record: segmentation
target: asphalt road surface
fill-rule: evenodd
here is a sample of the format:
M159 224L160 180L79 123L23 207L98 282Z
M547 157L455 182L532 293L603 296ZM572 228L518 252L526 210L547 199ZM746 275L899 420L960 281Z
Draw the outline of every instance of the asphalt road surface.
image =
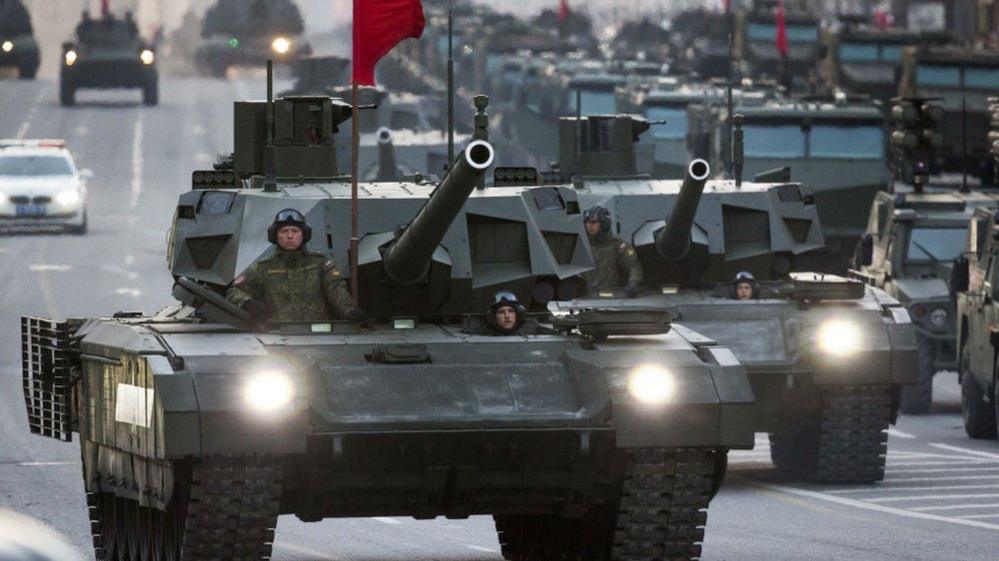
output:
M143 107L136 92L81 92L78 107L60 108L52 82L0 81L0 138L65 138L80 167L94 170L89 186L89 232L86 236L22 235L0 237L0 506L38 517L61 531L88 557L92 557L77 446L28 435L20 387L19 317L28 313L58 318L107 314L121 310L155 311L171 301L164 240L178 194L189 189L191 170L207 168L218 153L231 149L232 100L264 97L263 79L244 76L230 81L162 79L160 107ZM936 379L936 404L932 415L904 418L891 433L887 480L876 486L820 486L778 480L771 465L765 437L754 451L732 453L730 477L710 509L703 557L704 561L851 560L993 561L999 557L999 442L968 440L961 427L956 376L944 373ZM418 521L400 518L334 520L305 524L292 517L280 518L273 559L283 561L466 560L501 560L491 519Z

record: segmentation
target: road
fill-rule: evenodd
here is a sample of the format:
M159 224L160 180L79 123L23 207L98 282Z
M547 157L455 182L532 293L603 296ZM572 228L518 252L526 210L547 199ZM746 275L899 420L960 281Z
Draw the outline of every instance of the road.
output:
M80 167L93 169L89 206L90 231L86 236L26 235L0 237L0 506L36 516L63 532L88 558L91 554L77 447L28 435L20 388L19 316L26 314L66 317L98 315L123 310L154 311L171 302L164 241L177 196L189 188L191 170L208 167L219 152L231 149L232 100L264 97L263 79L245 76L231 81L162 79L161 106L143 108L136 93L81 93L79 107L68 109L58 106L55 83L0 81L0 138L65 138ZM884 483L871 487L834 487L779 481L770 464L765 437L754 451L733 453L730 477L710 508L703 560L929 560L995 561L999 547L999 443L971 441L962 432L955 375L943 374L936 379L937 403L931 416L903 418L890 435L888 473ZM491 519L418 521L399 518L336 520L305 524L292 517L280 518L273 559L281 561L336 560L499 560L499 549Z

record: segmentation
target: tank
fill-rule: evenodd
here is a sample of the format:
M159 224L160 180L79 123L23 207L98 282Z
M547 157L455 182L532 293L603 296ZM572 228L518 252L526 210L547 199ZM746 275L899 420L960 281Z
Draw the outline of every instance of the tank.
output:
M201 31L201 42L196 51L196 66L203 74L216 77L225 77L228 69L233 66L261 66L269 59L283 64L312 53L311 47L304 37L304 23L298 7L293 0L218 0L206 10Z
M34 35L30 15L27 9L20 0L10 0L0 4L0 67L17 67L19 78L24 79L32 79L36 77L40 62L40 50Z
M74 39L63 44L60 68L59 88L61 105L68 106L76 104L76 92L81 89L102 89L125 88L141 90L143 103L147 105L157 105L159 96L156 48L139 35L137 26L128 12L123 18L107 12L92 20L85 11L84 16L76 27Z
M642 267L645 287L641 296L629 300L618 289L588 295L580 301L622 307L661 307L687 327L728 347L747 370L757 403L754 431L770 433L772 460L788 475L831 483L869 483L883 479L888 426L896 420L901 388L915 383L916 336L906 308L884 291L850 279L802 270L825 244L816 196L806 184L777 180L771 182L711 179L710 165L702 159L690 162L684 180L654 180L635 174L634 153L626 146L636 137L619 131L641 131L649 126L641 118L597 117L562 119L563 139L569 138L569 148L561 147L567 162L562 165L584 209L598 204L609 210L613 234L634 246ZM748 301L736 300L732 279L741 272L755 276L755 297Z
M755 79L767 78L775 80L795 91L814 91L818 84L817 64L820 52L819 19L814 13L788 6L785 15L788 56L785 63L776 47L778 2L768 0L754 2L751 10L737 12L734 42L743 75Z
M179 196L166 256L179 304L152 315L128 314L61 321L25 316L22 325L25 395L32 431L68 441L78 434L98 558L140 559L134 544L148 544L161 559L258 559L269 555L279 513L314 522L327 517L410 516L420 519L493 515L504 557L515 561L550 546L589 552L594 559L620 559L642 551L670 561L697 558L703 538L706 509L724 474L728 449L752 447L753 398L745 372L727 349L678 325L660 308L622 310L595 304L550 314L551 286L593 267L575 191L568 186L481 188L483 175L494 159L492 146L480 139L466 145L442 181L360 183L357 267L360 304L375 320L366 328L339 321L270 324L251 329L246 312L222 299L221 292L247 265L273 250L265 232L279 208L297 208L313 227L309 249L350 261L350 181L339 174L333 132L350 117L350 105L324 97L294 97L273 102L237 102L235 109L235 151L230 164L193 172L192 190ZM527 309L522 333L508 336L487 335L483 312L499 289L513 291Z

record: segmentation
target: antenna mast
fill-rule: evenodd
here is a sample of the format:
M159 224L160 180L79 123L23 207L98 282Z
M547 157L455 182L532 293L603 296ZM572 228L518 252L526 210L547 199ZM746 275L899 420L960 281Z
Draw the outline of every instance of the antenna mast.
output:
M453 48L453 9L452 0L448 0L448 50L447 73L447 113L448 157L447 166L453 165L455 157L454 150L454 71Z

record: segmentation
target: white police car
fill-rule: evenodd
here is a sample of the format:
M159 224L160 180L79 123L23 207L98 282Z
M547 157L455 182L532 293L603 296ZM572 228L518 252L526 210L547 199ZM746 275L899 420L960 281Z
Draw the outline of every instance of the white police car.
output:
M77 234L84 234L87 229L85 180L93 174L88 170L78 170L63 140L0 140L0 230L64 230Z

